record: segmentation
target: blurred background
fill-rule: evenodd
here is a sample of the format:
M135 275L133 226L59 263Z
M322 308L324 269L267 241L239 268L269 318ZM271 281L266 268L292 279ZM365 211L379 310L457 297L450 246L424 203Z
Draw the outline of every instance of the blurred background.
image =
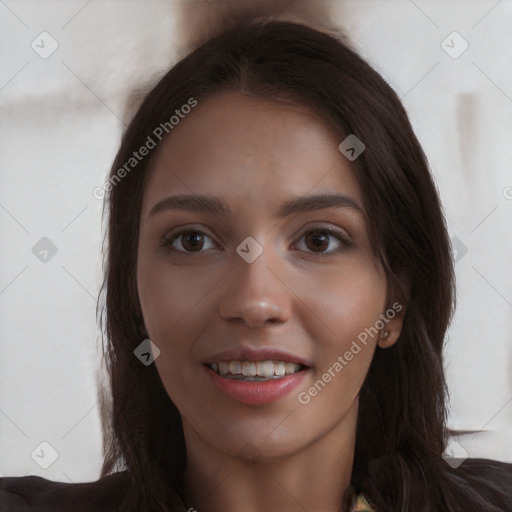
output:
M103 202L94 191L105 182L123 131L139 98L169 67L183 57L195 30L193 20L184 21L182 1L41 1L0 0L0 225L2 240L0 283L0 475L7 476L39 475L49 479L70 482L97 480L102 465L101 398L98 388L102 381L101 338L96 319L97 298L102 278ZM454 452L512 462L512 138L512 4L510 0L461 1L447 0L335 0L322 2L332 13L332 20L349 38L356 50L387 80L401 98L430 162L442 199L452 241L458 288L456 316L446 339L445 365L451 397L450 427L454 432ZM223 15L221 2L190 0L187 8L210 13L212 19ZM297 12L316 0L289 0L282 13Z

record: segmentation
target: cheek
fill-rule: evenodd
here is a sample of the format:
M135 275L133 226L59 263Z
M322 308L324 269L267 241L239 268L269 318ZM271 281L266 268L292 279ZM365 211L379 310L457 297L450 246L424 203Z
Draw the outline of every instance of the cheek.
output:
M323 397L318 401L317 405L332 398L332 393L342 393L350 399L355 397L367 373L380 332L375 326L385 309L386 289L386 280L370 261L366 261L362 258L317 282L317 287L307 280L303 282L303 295L311 312L308 317L310 322L306 329L315 334L315 362L313 381L320 381L318 388L329 387L329 392L322 393Z
M209 273L204 273L198 279L198 271L187 268L173 267L156 258L150 258L143 255L139 259L137 270L137 283L140 302L145 323L148 333L156 343L165 344L167 339L173 339L185 325L190 325L191 319L201 308L202 302L216 285L216 278Z
M162 382L169 396L182 412L187 406L187 400L190 401L190 395L183 388L182 382L192 383L198 369L189 365L184 365L183 361L190 360L194 344L193 340L198 338L201 319L205 319L204 305L202 301L212 287L211 278L198 279L196 271L194 279L188 270L172 268L157 258L141 255L138 262L137 273L138 292L146 329L150 339L158 346L161 352L155 363Z
M359 393L369 368L378 338L377 330L371 330L384 311L386 290L385 280L375 271L369 271L367 266L366 271L341 273L338 279L332 280L322 292L311 298L321 315L324 326L321 331L328 334L317 338L315 358L316 363L311 377L298 392L299 411L307 415L304 420L311 431L323 431L327 425L339 423L356 402Z
M385 310L386 290L386 279L369 258L361 257L358 261L355 257L345 265L334 268L328 273L319 274L314 276L301 278L302 286L301 295L312 313L309 318L319 324L318 341L323 351L343 350L354 339L362 332L373 326Z

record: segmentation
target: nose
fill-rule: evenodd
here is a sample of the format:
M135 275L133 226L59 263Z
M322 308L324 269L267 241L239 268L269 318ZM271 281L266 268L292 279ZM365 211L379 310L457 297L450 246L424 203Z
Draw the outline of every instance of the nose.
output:
M235 267L227 276L227 286L223 288L223 294L219 306L219 315L228 322L241 323L250 328L263 327L267 324L283 324L290 318L291 304L293 293L286 284L276 265L268 266L264 251L254 262L248 263L237 255L235 259Z

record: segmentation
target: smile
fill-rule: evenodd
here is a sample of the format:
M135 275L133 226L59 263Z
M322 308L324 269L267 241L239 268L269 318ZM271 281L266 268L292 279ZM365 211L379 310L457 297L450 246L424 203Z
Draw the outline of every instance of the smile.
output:
M254 362L255 361L244 361L232 360L230 361L220 361L217 363L207 364L206 366L219 375L226 378L248 381L250 382L280 379L286 376L294 374L306 368L304 365L283 361L270 360Z

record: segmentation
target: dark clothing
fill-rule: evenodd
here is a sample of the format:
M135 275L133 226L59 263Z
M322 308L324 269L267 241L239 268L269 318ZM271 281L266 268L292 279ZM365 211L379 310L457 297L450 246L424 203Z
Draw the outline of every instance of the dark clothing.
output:
M129 488L130 484L128 472L124 471L101 478L96 481L84 483L65 483L48 480L38 476L10 477L0 478L0 512L113 512L118 510ZM186 512L186 508L176 508L176 512Z
M0 512L113 512L122 509L130 501L129 490L131 485L128 472L123 471L102 478L96 481L84 483L65 483L48 480L38 476L8 477L0 478ZM463 465L466 473L483 478L484 485L478 491L479 495L485 498L485 503L493 503L492 494L498 490L510 497L510 508L499 508L505 512L512 512L512 464L503 463L481 459L467 459ZM173 492L170 507L173 512L188 512L177 493ZM361 495L357 506L354 502L352 510L374 510L366 507L364 499ZM474 510L466 512L478 512Z

